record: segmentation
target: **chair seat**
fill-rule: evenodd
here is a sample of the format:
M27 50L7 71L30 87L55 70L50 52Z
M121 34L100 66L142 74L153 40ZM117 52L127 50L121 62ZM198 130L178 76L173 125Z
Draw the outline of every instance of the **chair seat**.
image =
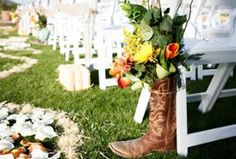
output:
M187 39L185 39L185 46L190 55L199 54L203 54L201 57L201 59L196 61L190 61L187 63L192 64L204 64L223 63L228 63L235 62L236 60L236 45L230 45L230 39L228 38L215 38L217 39L207 40Z

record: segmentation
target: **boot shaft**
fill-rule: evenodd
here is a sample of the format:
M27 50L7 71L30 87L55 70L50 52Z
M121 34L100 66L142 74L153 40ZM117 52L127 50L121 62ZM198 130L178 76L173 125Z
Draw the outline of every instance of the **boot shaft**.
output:
M149 127L149 131L150 131L158 138L163 138L163 137L167 140L169 139L167 138L172 138L176 133L176 117L175 113L176 97L176 78L174 77L169 77L162 80L159 80L155 81L152 90L150 100L150 104Z

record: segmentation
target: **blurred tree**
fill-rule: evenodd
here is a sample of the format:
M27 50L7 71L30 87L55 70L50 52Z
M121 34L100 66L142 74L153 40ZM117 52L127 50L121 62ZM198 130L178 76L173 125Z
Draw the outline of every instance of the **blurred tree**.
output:
M0 11L5 10L15 10L17 8L17 4L10 2L6 0L0 0Z

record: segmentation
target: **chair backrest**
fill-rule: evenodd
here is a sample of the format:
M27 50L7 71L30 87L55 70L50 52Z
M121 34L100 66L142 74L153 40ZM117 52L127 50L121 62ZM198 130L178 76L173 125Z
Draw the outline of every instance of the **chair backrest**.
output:
M233 9L236 8L236 1L234 0L194 0L193 2L191 18L185 35L189 35L189 33L193 33L195 29L196 33L193 35L200 35L204 32L205 38L207 38L208 34L205 34L206 32L205 31L212 31L209 35L215 37L220 36L225 37L227 34L228 38L233 33L232 29L236 28L233 26L233 18L234 20L235 16L233 13ZM183 0L182 4L183 8L182 9L185 13L189 10L189 6L190 1L187 1ZM198 37L202 38L202 35ZM184 4L188 4L188 5L184 5ZM228 17L227 15L226 13L228 13ZM177 2L176 3L178 6Z

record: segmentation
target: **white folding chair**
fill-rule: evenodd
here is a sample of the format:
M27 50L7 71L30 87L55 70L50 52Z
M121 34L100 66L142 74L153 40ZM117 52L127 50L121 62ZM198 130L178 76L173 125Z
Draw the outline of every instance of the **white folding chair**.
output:
M205 54L200 61L195 62L195 64L199 64L220 63L218 68L206 92L191 95L187 96L185 87L177 92L177 102L176 104L177 108L176 112L177 120L177 150L179 154L183 155L187 155L188 149L190 147L205 143L206 143L230 137L236 136L236 124L219 128L192 133L188 134L187 130L187 102L201 101L199 108L202 112L206 112L210 111L213 107L217 99L222 97L235 96L236 94L236 89L227 90L223 90L223 88L235 66L236 60L236 55L235 57L236 50L236 46L221 46L216 48L212 47L218 43L214 42L210 43L205 41L198 44L197 43L193 49L192 47L191 53L195 54L196 53L200 53L200 51L204 51ZM222 52L225 54L223 58Z
M218 98L227 97L236 95L236 89L223 90L223 88L235 66L236 62L236 32L235 27L236 18L233 19L233 25L231 28L231 34L229 38L220 38L200 41L191 43L191 40L185 40L186 47L189 48L190 54L204 53L200 61L195 61L192 63L196 65L211 64L219 64L217 71L214 75L212 80L208 87L207 91L202 93L192 94L187 96L186 91L186 86L177 92L176 114L177 118L177 150L179 154L186 156L188 152L188 148L194 146L218 140L231 137L236 136L236 124L231 125L192 133L188 133L187 118L187 102L201 101L199 108L203 113L210 111L213 107L215 103ZM232 5L236 6L236 0L234 3L231 1L217 1L216 3L220 4L224 2L224 5ZM185 74L183 70L183 76L185 80ZM202 1L203 4L206 3Z
M54 16L55 20L53 26L54 24L54 30L52 36L52 46L53 50L56 50L58 46L62 45L65 37L64 34L67 32L63 30L66 28L66 24L67 20L66 22L67 17L65 13L61 12L59 12Z
M106 87L111 86L117 85L116 79L114 78L108 78L106 75L106 69L110 68L112 64L114 56L119 57L122 55L123 34L122 29L124 27L129 27L129 26L126 22L125 15L121 13L121 8L119 8L118 4L118 0L112 1L104 0L98 3L98 14L96 17L95 24L95 28L94 32L95 36L94 45L98 52L98 59L97 66L94 66L98 69L99 77L99 85L100 89L106 89ZM116 19L119 18L119 21Z
M99 76L99 85L100 89L106 89L107 86L112 86L117 85L115 78L107 78L106 73L106 69L110 68L112 64L114 55L117 57L121 57L122 53L122 45L123 39L122 26L118 26L114 27L106 28L104 29L99 31L97 37L97 43L96 43L98 50L98 67L97 65Z
M231 125L192 133L188 133L187 106L187 102L192 102L201 101L199 108L203 113L210 111L213 107L217 99L223 97L236 96L236 88L225 90L223 88L228 79L236 64L236 17L233 21L233 26L231 29L232 35L228 38L222 38L207 40L197 40L195 39L191 40L185 39L185 44L189 51L190 54L204 53L201 60L188 62L195 65L212 64L219 64L217 71L214 75L212 80L208 87L207 91L202 93L187 95L185 87L181 88L177 93L176 108L177 140L177 150L178 154L186 156L188 153L188 148L194 146L218 140L231 137L236 136L236 124ZM147 100L151 93L142 89L141 97L138 104L136 111L135 117L134 117L137 122L141 122L145 111L147 107L148 100ZM184 85L186 86L186 80L185 71L182 67L182 77ZM204 4L206 0L202 0L198 7L199 11ZM175 3L180 5L181 1L180 0ZM218 1L214 3L218 3L222 1Z
M196 80L197 76L196 78L196 66L192 65L191 67L190 65L190 70L186 71L186 78L189 78L191 80Z
M205 1L205 2L203 9L208 8L208 13L205 17L204 21L198 19L204 19L200 16L198 16L194 17L194 23L198 26L200 34L202 39L210 39L225 37L229 37L231 32L230 33L232 26L233 28L233 19L234 21L236 15L235 12L234 5L234 1L230 0L226 1L219 1L213 0L215 1ZM203 65L198 65L197 68L197 75L198 79L203 79L203 77L208 76L214 75L217 71L217 69L211 68L204 69Z

